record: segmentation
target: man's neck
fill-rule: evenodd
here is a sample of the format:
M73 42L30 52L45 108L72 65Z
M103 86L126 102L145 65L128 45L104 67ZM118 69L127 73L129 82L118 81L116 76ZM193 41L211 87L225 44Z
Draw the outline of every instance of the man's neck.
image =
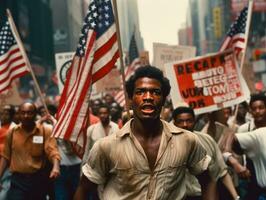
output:
M102 126L105 128L109 126L110 122L111 121L104 121L106 122L101 122Z
M162 126L163 126L161 121L159 120L161 119L151 120L140 120L136 118L135 118L132 123L132 126L131 126L133 134L136 135L140 136L144 138L149 138L156 137L162 133Z
M22 130L23 128L26 132L30 132L33 131L36 125L34 121L33 123L29 124L22 124Z

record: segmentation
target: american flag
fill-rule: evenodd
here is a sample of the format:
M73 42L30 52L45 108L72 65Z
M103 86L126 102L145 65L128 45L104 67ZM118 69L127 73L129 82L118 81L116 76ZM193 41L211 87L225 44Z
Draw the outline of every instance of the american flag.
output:
M77 50L68 73L64 88L62 93L58 111L57 114L58 121L53 130L53 137L65 139L77 144L82 148L80 153L82 154L84 150L86 139L86 131L88 120L88 115L90 92L92 84L103 77L114 67L115 63L119 56L116 32L116 28L112 8L111 0L91 0L89 6L88 12L85 18L78 45Z
M137 68L140 67L139 51L138 52L137 44L135 38L135 34L133 34L130 41L128 59L126 60L126 64L128 64L128 66L125 71L125 79L128 80L130 76L134 73ZM125 96L123 88L123 84L121 84L121 89L115 94L114 98L117 103L119 103L120 106L123 107L125 106Z
M236 20L234 22L230 27L229 31L227 33L226 37L223 42L219 50L219 51L223 51L227 49L232 48L235 50L237 57L241 51L244 50L245 46L245 41L246 35L248 30L246 30L247 25L248 13L248 6L246 6L240 13Z
M13 34L11 27L8 21L7 20L2 28L1 27L0 34L0 93L6 90L10 87L12 82L14 79L22 76L29 72L28 68L27 68L25 60L22 55L22 53Z

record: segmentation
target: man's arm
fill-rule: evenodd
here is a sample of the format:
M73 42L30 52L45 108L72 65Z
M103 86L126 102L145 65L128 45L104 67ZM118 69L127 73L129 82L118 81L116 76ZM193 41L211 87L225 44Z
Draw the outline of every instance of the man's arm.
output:
M202 199L205 200L212 200L216 199L217 193L216 187L216 183L211 177L208 170L205 170L204 172L196 176L201 186L202 195Z
M234 136L232 144L232 150L236 153L240 155L242 155L244 153L238 140L236 136Z
M0 181L2 177L4 172L8 166L8 160L5 158L1 156L0 159ZM2 185L0 182L0 192L2 189Z
M83 174L82 174L78 187L74 196L74 200L86 200L88 199L88 195L91 191L92 193L96 191L97 191L97 184L96 184L92 182ZM97 199L99 199L97 194L96 200ZM95 200L94 198L93 200Z
M222 181L225 187L226 187L233 198L233 199L237 199L239 197L237 193L232 180L229 174L227 172L226 175L221 178Z
M57 178L60 174L60 162L57 158L53 158L53 167L50 173L49 179L50 178Z

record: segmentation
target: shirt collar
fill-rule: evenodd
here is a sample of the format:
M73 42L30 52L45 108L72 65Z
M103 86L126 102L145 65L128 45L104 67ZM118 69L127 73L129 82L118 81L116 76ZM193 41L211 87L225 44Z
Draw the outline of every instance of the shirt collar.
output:
M163 131L167 137L172 137L172 135L176 135L182 133L183 133L183 129L181 129L175 126L174 124L166 122L167 121L161 120L162 123L164 128L163 127ZM131 120L130 120L117 132L117 136L123 138L121 137L127 136L125 135L131 136L132 132L131 131L131 124L133 120L132 118Z
M42 130L41 129L42 124L40 123L35 122L35 127L31 133L33 134ZM22 124L21 123L17 125L18 130L19 129L22 129Z

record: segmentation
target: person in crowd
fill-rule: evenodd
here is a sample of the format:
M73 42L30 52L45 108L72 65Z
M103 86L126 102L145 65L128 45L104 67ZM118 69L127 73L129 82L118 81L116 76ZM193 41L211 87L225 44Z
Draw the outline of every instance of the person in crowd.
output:
M187 168L193 175L203 175L198 180L204 180L204 172L207 168L210 158L200 143L196 135L192 134L169 123L160 119L161 110L170 91L170 87L169 80L163 76L162 71L155 67L147 66L138 68L126 83L126 89L133 111L134 117L124 125L122 129L113 134L98 140L94 145L90 152L88 161L82 168L82 176L74 200L81 200L86 199L87 193L98 186L102 187L101 199L173 199L180 200L184 198L186 190L185 183L185 176ZM203 185L203 194L205 191L205 185L200 181Z
M229 119L224 115L224 111L222 110L218 110L210 113L208 113L208 119L209 119L206 125L205 125L201 131L201 132L209 134L218 144L221 138L225 133L233 131L228 127L227 120Z
M106 95L105 93L104 99L104 103L108 105L110 107L112 103L116 102L115 101L114 98L111 94L107 93Z
M112 121L117 124L118 124L119 128L121 128L123 124L122 123L122 109L118 103L117 102L113 102L112 104L111 102L110 109L110 113L111 121Z
M94 99L96 100L92 100L91 103L90 108L91 106L91 111L92 113L91 114L95 116L99 115L98 114L99 107L102 103L101 99Z
M0 162L0 177L2 178L4 171L8 167L12 174L11 177L11 185L7 195L7 199L12 200L39 200L46 199L46 179L48 175L51 178L55 178L59 176L60 172L59 166L60 158L55 139L50 137L52 131L50 127L35 122L35 118L37 114L36 106L32 103L27 103L22 104L19 108L20 121L21 123L10 130L6 138L4 148ZM52 168L50 172L46 172L45 167L46 163L49 160L52 164Z
M15 112L14 116L13 117L13 121L15 124L19 124L20 123L19 116L19 106L14 106Z
M166 120L164 121L170 122L172 119L172 115L173 107L171 101L167 101L163 107L162 110L161 115L161 119Z
M264 127L266 126L266 96L263 94L252 94L250 100L249 104L250 112L253 118L253 120L249 121L242 125L238 128L237 132L246 132L254 130L257 128Z
M234 120L234 117L229 118L229 120L227 122L230 128L234 129L238 129L238 127L244 124L248 121L248 117L247 116L249 109L249 107L246 101L243 102L238 105L238 107L237 114Z
M0 155L2 155L4 148L4 143L7 136L9 130L15 126L15 124L12 120L15 113L15 111L14 106L10 105L4 105L0 110ZM6 199L6 196L8 191L10 187L10 179L11 175L9 170L7 168L3 174L1 181L2 189L0 192L0 199Z
M101 104L99 107L98 115L101 121L88 127L87 132L87 138L86 149L83 157L83 161L84 163L87 161L88 155L91 149L95 142L101 138L105 137L114 133L118 131L119 129L118 125L110 120L110 109L108 105L106 104Z
M251 159L253 163L254 167L254 171L257 183L255 187L251 185L249 185L248 190L252 190L253 191L248 191L248 195L244 198L248 200L250 199L255 200L266 200L266 164L265 166L266 160L266 127L261 127L263 128L258 128L252 131L244 133L238 133L234 135L233 136L233 142L232 146L234 152L241 154L245 153L249 159Z
M239 189L240 195L242 199L252 199L257 200L260 193L260 188L258 184L257 178L255 174L254 161L248 157L244 153L240 160L237 155L230 151L225 153L227 163L234 168L234 170L238 175L240 179L239 182ZM259 128L266 126L266 96L260 93L258 94L252 94L250 100L249 104L250 112L253 118L253 119L238 127L237 132L240 133L250 132Z
M57 142L58 149L61 157L60 166L60 174L54 181L52 190L54 191L54 199L59 200L72 200L75 192L78 185L80 174L80 170L81 160L74 152L70 142L69 141L58 138L56 138ZM56 120L54 117L57 111L57 107L54 105L48 105L47 107L50 115L46 115L42 117L39 121L39 123L46 123L52 126L53 128L54 124L55 126Z
M176 108L173 112L172 117L173 115L173 122L176 126L187 130L196 133L201 142L206 150L208 155L212 158L208 167L208 172L211 179L208 188L208 199L213 200L218 199L217 195L221 196L225 199L230 199L225 197L226 193L218 191L217 184L220 180L230 193L231 200L239 198L235 189L231 178L228 173L227 166L224 161L222 154L216 142L207 134L194 131L194 126L196 121L194 112L192 108L188 107L181 106ZM196 177L188 173L187 174L187 183L186 183L188 191L187 192L188 198L187 196L186 200L198 200L202 199L200 185L197 181Z
M226 107L222 109L226 122L227 126L228 124L229 126L228 121L231 121L233 118L233 114L232 107Z

